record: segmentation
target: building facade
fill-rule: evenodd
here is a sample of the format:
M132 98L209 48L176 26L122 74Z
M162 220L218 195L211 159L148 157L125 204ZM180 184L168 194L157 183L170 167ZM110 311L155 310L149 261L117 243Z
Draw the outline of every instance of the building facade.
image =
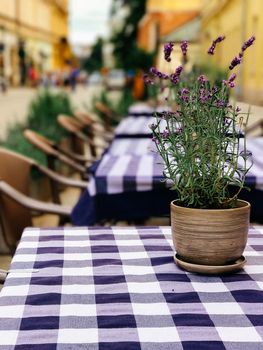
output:
M213 39L219 35L225 35L227 39L218 45L214 56L209 58L214 64L223 68L227 69L233 57L237 55L244 41L252 35L256 35L256 41L254 45L245 52L243 63L239 66L235 68L235 72L237 72L238 76L236 97L251 103L263 104L263 68L262 64L263 58L263 48L262 44L263 36L263 18L261 14L263 13L263 1L259 0L203 0L202 7L202 22L201 27L203 52L206 52Z
M34 66L38 72L42 73L50 70L62 69L66 61L70 59L71 53L67 40L68 34L68 0L0 0L0 74L11 83L15 85L24 83L25 77L27 70L30 65Z
M151 52L157 52L155 65L162 71L170 73L181 63L182 57L179 45L175 45L172 55L172 60L171 64L166 62L163 58L163 44L170 41L178 43L182 40L188 40L191 45L191 58L192 60L199 55L200 44L199 43L199 36L200 20L199 18L201 6L201 0L148 0L147 3L146 14L142 19L139 26L138 41L139 46L146 51Z
M195 18L199 14L201 6L201 0L147 0L146 13L140 22L139 26L138 41L138 45L143 49L149 52L157 50L162 37L167 35L182 25Z

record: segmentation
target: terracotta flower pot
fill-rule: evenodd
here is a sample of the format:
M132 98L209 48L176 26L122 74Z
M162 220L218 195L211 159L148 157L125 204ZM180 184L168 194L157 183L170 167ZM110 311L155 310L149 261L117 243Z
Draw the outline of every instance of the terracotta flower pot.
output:
M225 209L198 209L188 208L177 205L175 200L171 204L171 215L172 233L174 246L178 256L184 261L189 263L203 265L215 266L231 264L241 257L246 246L249 223L250 209L250 203L238 199L237 208Z

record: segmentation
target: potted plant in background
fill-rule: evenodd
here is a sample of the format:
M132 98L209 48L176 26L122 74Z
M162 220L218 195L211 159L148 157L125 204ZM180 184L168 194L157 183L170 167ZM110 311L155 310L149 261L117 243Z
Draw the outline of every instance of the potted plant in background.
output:
M171 219L173 239L176 252L175 260L182 267L190 271L205 273L217 273L228 272L240 269L245 264L245 259L242 255L246 244L249 224L250 204L237 198L244 185L245 177L252 164L251 154L246 148L246 140L241 131L242 127L247 124L248 113L241 113L240 108L229 104L229 91L235 87L236 74L232 73L227 80L223 80L220 86L213 85L205 75L201 75L192 83L185 86L182 78L184 67L179 65L171 75L159 72L156 68L152 68L149 75L145 78L147 83L151 85L156 77L161 80L162 91L167 91L167 103L176 103L176 110L156 114L156 123L150 126L153 132L153 139L164 162L164 176L172 182L172 189L176 190L177 199L171 203ZM253 44L255 37L253 36L244 43L238 56L233 59L229 66L230 70L241 63L246 49ZM164 46L165 59L169 62L174 43L169 43ZM207 53L213 55L217 44L224 40L224 36L219 36L212 44ZM183 57L187 51L187 41L181 43ZM236 189L233 194L229 190L230 185Z

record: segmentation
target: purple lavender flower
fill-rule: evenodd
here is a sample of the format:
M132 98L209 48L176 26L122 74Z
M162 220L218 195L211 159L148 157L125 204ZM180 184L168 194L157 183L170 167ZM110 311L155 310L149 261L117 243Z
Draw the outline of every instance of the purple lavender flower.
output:
M236 79L236 74L234 73L232 74L231 74L228 80L224 80L223 79L222 84L231 88L234 88L235 86L234 80Z
M205 84L203 83L207 82L207 80L206 76L202 74L202 76L201 74L198 78L198 82L200 82L201 84Z
M177 130L177 133L181 134L183 132L183 128L181 127L180 126Z
M211 55L214 55L214 51L216 46L215 44L212 44L208 50L207 53Z
M236 73L232 73L234 74L231 74L228 80L229 82L233 82L236 78Z
M242 62L242 58L241 57L237 57L237 55L231 62L229 68L231 70L236 66L240 64Z
M241 51L238 55L238 56L234 57L230 64L229 69L232 70L235 66L239 65L242 61L243 55L245 50L253 44L256 38L254 37L256 36L251 36L247 41L246 40L242 46Z
M166 80L169 79L169 75L165 73L163 73L162 78Z
M158 71L155 67L151 67L149 71L151 71L149 72L155 75L157 75Z
M164 138L165 139L169 137L169 135L170 135L168 130L164 130L161 134L162 138Z
M174 44L170 42L171 43L166 43L164 46L164 57L167 62L170 62L171 61L171 57L170 57L173 50L173 48Z
M216 102L216 106L220 108L221 108L226 106L226 104L224 100L219 100Z
M207 97L205 94L201 94L200 97L200 102L203 104L205 104L208 98Z
M208 95L206 93L205 89L201 88L199 91L199 98L201 103L203 104L207 101L208 97Z
M241 109L238 105L236 108L236 111L237 113L241 111Z
M254 43L255 39L256 39L254 35L252 36L246 41L244 43L242 47L242 52L243 52Z
M179 82L179 80L181 73L183 69L183 67L182 66L178 66L175 71L175 73L171 74L170 77L171 82L175 85Z
M218 36L215 40L213 40L212 44L208 50L207 53L211 55L214 55L214 51L217 44L221 42L225 39L225 36L221 35L222 36Z
M181 88L183 89L179 90L179 95L182 101L187 102L189 101L189 90L186 88Z
M182 72L183 68L182 66L178 66L175 71L175 74L179 76L180 76L181 72Z
M155 137L153 137L152 140L156 145L160 143L158 139Z
M176 85L179 81L179 78L174 74L172 74L171 77L171 79L170 79L172 83L172 84Z
M157 125L153 123L149 125L149 127L151 130L155 130L157 127Z
M186 56L188 47L188 43L185 39L184 41L182 41L180 45L181 49L183 55Z
M181 95L185 94L189 94L189 90L187 88L183 88L180 90L180 94L183 94Z
M214 42L216 44L222 42L225 38L225 36L224 36L220 35L222 36L217 37Z

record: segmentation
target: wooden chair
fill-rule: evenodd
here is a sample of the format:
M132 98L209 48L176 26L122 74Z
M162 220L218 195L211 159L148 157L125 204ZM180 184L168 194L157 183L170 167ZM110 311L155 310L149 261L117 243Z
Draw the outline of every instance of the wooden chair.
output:
M32 225L32 212L55 214L59 216L61 220L69 219L72 208L55 203L48 203L31 198L29 194L30 175L33 168L37 169L49 178L53 189L53 195L55 192L55 183L79 188L83 189L87 187L87 182L69 179L63 176L59 175L48 169L40 165L33 160L6 149L0 148L0 224L4 240L7 246L13 252L24 228ZM59 203L58 195L58 191L55 195L55 201Z
M84 126L90 130L90 132L93 136L93 138L97 136L102 138L107 142L111 142L114 136L113 132L106 131L105 127L104 127L103 123L98 120L94 120L89 114L83 112L77 111L73 114Z
M86 167L87 163L92 164L92 159L88 160L87 158L80 154L75 153L61 148L52 141L43 136L36 132L28 129L24 130L24 137L33 145L40 150L46 155L47 159L47 163L49 168L54 171L56 170L55 163L57 160L64 164L65 164L75 171L79 173L83 179L87 179L88 177L87 171Z
M72 147L73 151L78 150L79 153L81 150L84 155L85 153L85 144L89 147L91 155L95 158L98 156L97 151L98 147L99 148L103 150L106 148L104 146L96 144L94 141L94 137L92 133L87 134L84 132L85 126L83 123L76 119L68 116L66 115L60 114L57 119L60 126L70 133L72 142Z
M94 106L99 112L102 116L103 118L103 122L106 130L112 132L112 122L114 123L118 123L119 121L119 119L115 116L113 111L107 106L104 103L100 102L96 102Z

